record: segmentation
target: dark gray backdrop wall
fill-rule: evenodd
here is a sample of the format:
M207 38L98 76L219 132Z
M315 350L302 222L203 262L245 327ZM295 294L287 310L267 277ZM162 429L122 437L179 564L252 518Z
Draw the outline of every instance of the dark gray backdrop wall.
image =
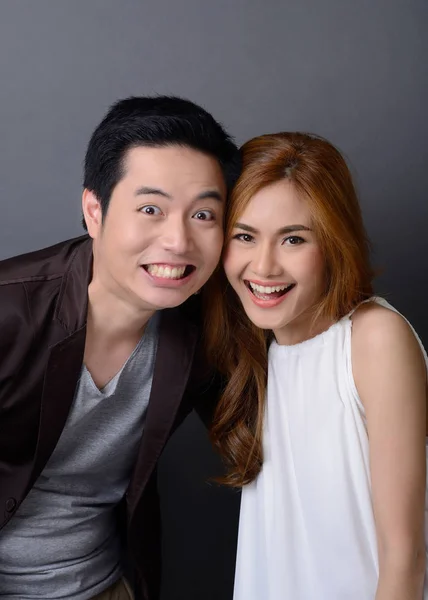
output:
M80 234L80 200L83 156L90 133L111 103L126 95L169 93L188 97L204 105L242 142L253 135L280 130L308 130L326 136L345 153L355 174L367 227L375 247L375 264L383 270L376 288L408 316L428 346L428 322L425 317L427 292L428 220L428 120L428 81L426 63L428 55L428 2L424 0L215 0L168 0L3 0L0 5L0 122L1 150L0 173L0 259ZM160 480L165 526L165 556L164 599L221 598L222 585L230 584L234 534L231 527L240 498L203 482L218 468L200 424L192 417L172 440L161 461Z

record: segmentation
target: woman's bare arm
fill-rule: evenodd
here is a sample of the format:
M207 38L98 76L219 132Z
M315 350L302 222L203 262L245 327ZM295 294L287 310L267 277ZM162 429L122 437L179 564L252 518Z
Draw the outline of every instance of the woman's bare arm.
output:
M379 556L379 578L376 600L422 600L425 568L424 513L426 480L426 456L425 452L427 384L426 366L418 343L411 329L402 317L388 309L374 304L369 304L360 308L353 316L352 359L355 383L366 412L369 441L373 501Z

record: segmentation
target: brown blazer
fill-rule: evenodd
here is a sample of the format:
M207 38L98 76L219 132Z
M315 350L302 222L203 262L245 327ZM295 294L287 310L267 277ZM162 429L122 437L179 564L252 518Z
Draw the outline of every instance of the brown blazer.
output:
M85 343L88 290L92 267L92 241L87 235L39 251L5 260L0 262L0 531L13 516L45 466L62 432L74 395L83 360ZM156 463L169 437L197 402L202 399L207 413L218 393L213 377L202 364L200 351L196 350L199 338L198 298L193 298L180 307L162 311L158 346L150 400L136 464L122 507L126 518L126 532L129 552L136 569L137 597L146 600L159 598L161 558L160 521L156 479Z

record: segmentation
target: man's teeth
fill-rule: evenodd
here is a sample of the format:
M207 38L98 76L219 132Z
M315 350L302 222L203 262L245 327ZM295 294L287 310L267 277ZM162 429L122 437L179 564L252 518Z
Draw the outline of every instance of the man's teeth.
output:
M276 292L280 292L287 289L288 288L292 286L290 285L276 286L263 286L256 284L252 282L248 282L252 290L256 291L261 294L270 294Z
M147 266L147 271L152 275L158 277L173 279L178 279L182 278L186 269L186 266L176 267L172 267L153 264Z

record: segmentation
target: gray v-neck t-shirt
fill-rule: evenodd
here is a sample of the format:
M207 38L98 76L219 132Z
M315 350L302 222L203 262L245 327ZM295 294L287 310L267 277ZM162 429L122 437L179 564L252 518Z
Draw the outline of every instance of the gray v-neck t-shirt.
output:
M142 338L120 371L102 390L98 389L86 367L82 367L73 402L63 431L55 449L39 478L13 518L0 534L0 597L4 600L48 600L53 599L88 600L114 583L122 575L120 537L116 520L115 508L123 497L129 483L143 429L151 388L157 344L159 315L155 314L149 322Z

